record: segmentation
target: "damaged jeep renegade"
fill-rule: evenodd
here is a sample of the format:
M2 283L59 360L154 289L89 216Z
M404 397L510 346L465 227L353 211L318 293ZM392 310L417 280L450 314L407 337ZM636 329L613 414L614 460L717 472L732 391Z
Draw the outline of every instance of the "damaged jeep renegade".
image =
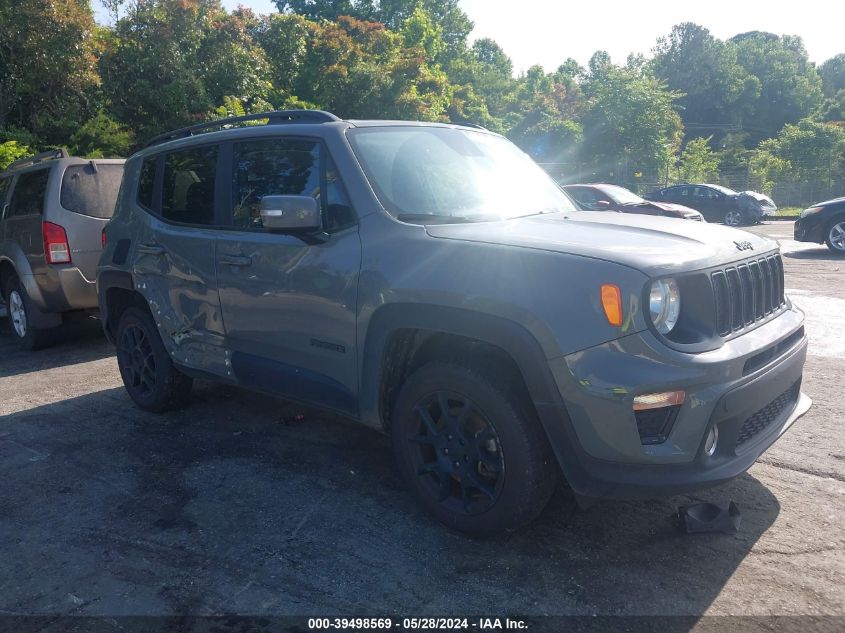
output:
M217 380L331 410L390 435L400 475L423 506L447 526L477 535L512 529L533 520L546 505L560 476L583 498L644 498L712 486L741 474L811 406L800 387L807 348L803 315L784 294L784 268L776 242L731 228L656 217L581 211L533 161L502 136L468 126L431 123L341 120L328 112L299 110L273 112L216 121L164 134L128 160L115 215L105 228L96 284L105 332L116 347L120 373L130 396L143 410L160 411L186 405L194 378Z

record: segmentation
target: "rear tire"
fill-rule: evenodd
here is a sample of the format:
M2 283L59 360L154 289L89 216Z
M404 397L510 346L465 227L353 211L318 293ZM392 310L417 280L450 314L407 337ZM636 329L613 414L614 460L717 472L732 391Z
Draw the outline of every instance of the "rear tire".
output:
M841 256L845 256L845 219L839 218L832 221L827 230L825 242L829 249L834 253Z
M192 379L176 369L162 341L157 327L148 311L137 307L129 307L122 314L118 324L116 341L118 365L126 390L135 403L142 409L154 412L162 412L183 406L188 400L192 386Z
M513 387L513 381L457 364L432 361L409 377L398 394L392 417L392 436L394 452L400 474L422 505L445 525L478 537L517 528L536 518L546 506L554 490L560 471L544 433L528 399Z
M21 349L31 351L41 349L50 345L55 341L56 328L44 329L33 326L32 318L38 309L34 305L17 277L12 276L7 282L5 299L7 316L12 335Z

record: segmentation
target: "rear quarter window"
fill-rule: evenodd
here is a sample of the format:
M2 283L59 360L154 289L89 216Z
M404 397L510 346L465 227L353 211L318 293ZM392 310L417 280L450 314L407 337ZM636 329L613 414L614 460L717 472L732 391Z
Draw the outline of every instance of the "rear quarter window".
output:
M42 214L45 200L45 193L49 177L49 169L40 169L20 174L14 188L9 204L8 217Z
M112 217L123 174L123 165L117 164L95 164L90 163L82 165L74 165L67 168L63 177L60 199L61 206L70 211L87 216L106 219Z

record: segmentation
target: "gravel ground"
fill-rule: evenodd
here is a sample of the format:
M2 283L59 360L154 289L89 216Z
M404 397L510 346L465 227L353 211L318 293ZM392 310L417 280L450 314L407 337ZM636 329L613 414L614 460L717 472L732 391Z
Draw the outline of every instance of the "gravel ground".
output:
M447 530L424 514L403 490L392 467L387 439L360 426L309 411L299 422L288 421L299 409L276 399L210 384L198 384L192 406L160 417L134 408L122 387L113 354L93 318L73 323L63 344L35 354L18 352L6 332L0 333L0 527L0 614L149 615L181 614L316 615L384 614L401 615L792 615L845 616L845 438L842 387L845 382L845 286L841 283L845 261L832 258L825 248L791 242L792 222L775 222L750 229L782 239L788 292L808 313L807 330L812 343L803 385L815 405L749 472L726 485L690 496L650 502L602 503L581 511L563 486L538 522L516 535L477 541ZM736 501L742 512L742 527L737 535L679 535L668 518L677 505L691 500Z

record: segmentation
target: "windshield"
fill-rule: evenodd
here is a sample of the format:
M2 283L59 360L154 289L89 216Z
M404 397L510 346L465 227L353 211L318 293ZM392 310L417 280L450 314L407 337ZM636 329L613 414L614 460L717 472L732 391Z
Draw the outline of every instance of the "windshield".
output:
M647 201L630 191L622 187L613 185L607 185L600 187L600 190L612 198L612 200L618 204L641 204Z
M560 211L575 212L572 203L547 174L526 155L505 139L488 133L429 126L415 127L398 126L349 129L348 134L351 145L380 201L387 210L400 219L411 222L506 219L541 213Z
M729 188L720 185L712 184L706 184L705 186L709 187L718 191L726 195L731 195L729 196L737 195L737 192Z

